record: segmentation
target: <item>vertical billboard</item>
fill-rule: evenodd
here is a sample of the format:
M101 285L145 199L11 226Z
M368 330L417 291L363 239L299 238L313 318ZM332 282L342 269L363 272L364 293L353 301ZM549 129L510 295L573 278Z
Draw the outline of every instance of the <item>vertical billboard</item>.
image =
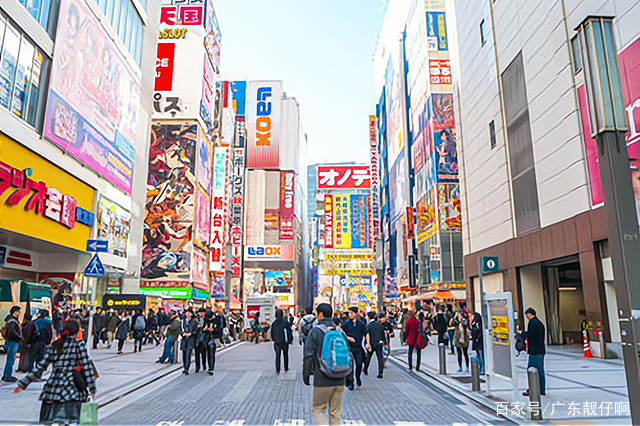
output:
M367 194L353 194L349 196L350 201L351 231L351 248L363 249L371 247L369 245L370 238L369 237L369 199Z
M294 237L294 207L295 177L295 171L281 171L280 176L280 202L279 225L279 239L292 240Z
M97 224L97 238L108 241L108 253L121 257L127 257L127 252L128 240L131 223L131 213L105 197L101 196L98 203L98 212L96 216Z
M333 223L334 227L333 240L333 248L346 249L351 248L351 215L349 199L349 195L345 194L335 194L333 197Z
M380 194L379 169L378 146L376 122L376 115L369 115L370 149L370 163L369 170L371 190L371 198L370 213L371 227L370 231L372 235L372 239L376 240L380 238Z
M206 250L209 246L211 226L210 227L211 213L211 201L208 194L198 184L196 194L196 217L195 236L194 241L197 245Z
M229 147L215 147L213 161L213 176L212 191L210 246L210 258L209 267L210 271L220 272L224 270L223 255L224 250L225 234L224 224L225 224L227 212L225 205L227 173L227 166L229 151Z
M333 200L333 196L328 194L324 196L324 215L325 231L325 235L324 248L334 248L334 215Z
M197 141L197 125L193 123L176 124L154 123L152 128L149 157L149 167L145 208L141 277L150 280L190 280L190 269L194 218L195 176L195 153Z
M81 163L99 174L116 187L128 194L131 190L135 157L134 143L140 96L140 81L129 69L128 65L111 39L83 0L63 0L60 5L57 33L58 39L63 41L55 46L43 133L45 138L74 157Z
M458 164L456 134L452 94L434 94L431 96L432 104L432 108L431 123L433 134L434 161L436 170L437 181L441 183L450 182L457 182L459 173Z
M201 129L199 129L197 142L196 175L198 182L207 194L210 194L211 188L212 160L213 162L213 147L210 141L204 134Z
M244 147L234 147L233 152L232 183L231 223L230 233L231 249L231 277L241 277L243 253L243 244L244 194L245 153ZM236 133L236 146L240 136Z
M247 87L247 141L246 164L247 168L267 169L279 167L280 147L282 103L283 89L281 81L249 81Z
M462 231L462 222L460 200L460 192L458 184L437 184L438 210L438 216L439 229L442 231Z

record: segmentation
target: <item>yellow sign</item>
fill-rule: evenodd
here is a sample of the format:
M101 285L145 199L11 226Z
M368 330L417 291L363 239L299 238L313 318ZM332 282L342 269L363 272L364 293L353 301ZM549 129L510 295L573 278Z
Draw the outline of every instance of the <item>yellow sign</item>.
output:
M508 318L505 316L491 316L492 338L493 344L500 345L509 346L509 335Z
M0 182L8 186L0 194L0 228L8 230L78 250L85 251L86 242L90 237L91 226L79 222L76 207L88 214L92 209L94 198L94 189L6 136L0 134ZM7 181L7 174L17 173L16 179Z
M341 194L333 195L333 248L351 248L351 228L350 201L349 195Z
M374 255L370 254L325 254L325 259L328 260L342 260L363 259L372 259Z
M360 276L373 275L374 273L373 269L325 269L324 272L325 275L347 275L347 274L355 276Z

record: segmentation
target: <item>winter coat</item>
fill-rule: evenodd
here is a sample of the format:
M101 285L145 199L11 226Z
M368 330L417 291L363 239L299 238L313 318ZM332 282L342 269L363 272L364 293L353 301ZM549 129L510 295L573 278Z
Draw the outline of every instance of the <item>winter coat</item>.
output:
M441 312L437 314L433 320L434 328L438 334L445 334L447 331L448 325L446 317L445 317L444 313Z
M42 342L46 345L50 344L52 340L53 334L52 322L49 318L45 317L39 317L32 323L35 330L36 335L28 343Z
M168 337L172 337L176 339L178 338L181 333L181 321L178 315L176 315L170 322L168 327L166 331L166 336Z
M8 315L5 318L5 334L4 336L7 341L12 342L19 343L23 338L21 327L16 318L12 315Z
M152 331L157 329L158 327L158 317L155 313L151 312L147 315L146 327L147 331Z
M309 384L310 377L313 373L314 379L314 387L345 386L346 378L331 378L325 375L320 368L318 359L318 355L321 351L325 332L320 327L314 326L310 331L305 342L304 349L303 372L303 380L305 384ZM331 318L326 318L318 323L325 326L330 329L335 327ZM337 330L342 331L339 327Z
M274 343L279 346L284 346L291 343L293 339L292 331L290 322L283 318L274 320L271 326L271 337Z
M43 373L47 370L48 366L52 364L52 372L45 384L39 398L41 401L61 403L73 401L85 402L88 398L79 391L73 379L73 372L79 364L86 381L89 393L95 393L96 385L85 344L72 336L64 338L62 353L58 354L54 348L49 345L43 359L32 372L17 382L18 386L24 389L33 382L41 378Z
M120 340L124 340L128 337L130 326L130 318L126 318L125 320L120 320L122 321L118 324L117 329L115 335L116 339Z
M114 315L110 316L109 320L107 324L107 330L110 332L115 332L122 321L116 314L112 314Z
M407 335L407 345L412 346L412 347L416 345L416 341L419 333L419 326L420 328L419 320L414 316L408 319L405 324L405 332Z
M191 320L187 320L186 317L182 322L182 331L181 350L186 351L195 348L196 339L197 335L198 327L198 322L195 318L191 318ZM185 333L191 333L189 337L185 336Z
M94 334L99 333L107 326L107 322L105 317L104 314L96 314L98 313L94 314L93 330Z
M528 326L527 331L522 333L524 338L528 341L527 350L529 355L544 355L546 352L544 340L545 336L545 328L541 321L537 317L533 317L529 322Z
M457 322L454 332L454 343L456 347L464 348L468 348L469 344L469 330L467 326L466 320L463 319L461 322Z
M471 326L472 344L472 349L476 351L483 350L483 339L482 322L472 322Z

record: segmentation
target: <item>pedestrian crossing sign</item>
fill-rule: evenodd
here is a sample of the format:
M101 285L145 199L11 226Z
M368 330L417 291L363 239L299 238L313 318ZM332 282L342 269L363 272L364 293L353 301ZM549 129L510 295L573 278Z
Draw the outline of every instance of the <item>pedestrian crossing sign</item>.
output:
M105 276L105 269L97 253L96 252L84 270L84 277L91 277L100 278Z

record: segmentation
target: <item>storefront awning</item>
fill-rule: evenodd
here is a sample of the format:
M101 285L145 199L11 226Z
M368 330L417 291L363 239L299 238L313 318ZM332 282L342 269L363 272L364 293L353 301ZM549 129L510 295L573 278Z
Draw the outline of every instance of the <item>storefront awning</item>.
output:
M230 297L229 309L232 310L241 310L242 308L242 302L233 294L231 294ZM222 307L220 308L224 308L225 303L225 299L216 299L215 302L216 305Z
M410 297L408 300L426 300L430 299L441 300L466 300L466 291L462 290L437 290Z

